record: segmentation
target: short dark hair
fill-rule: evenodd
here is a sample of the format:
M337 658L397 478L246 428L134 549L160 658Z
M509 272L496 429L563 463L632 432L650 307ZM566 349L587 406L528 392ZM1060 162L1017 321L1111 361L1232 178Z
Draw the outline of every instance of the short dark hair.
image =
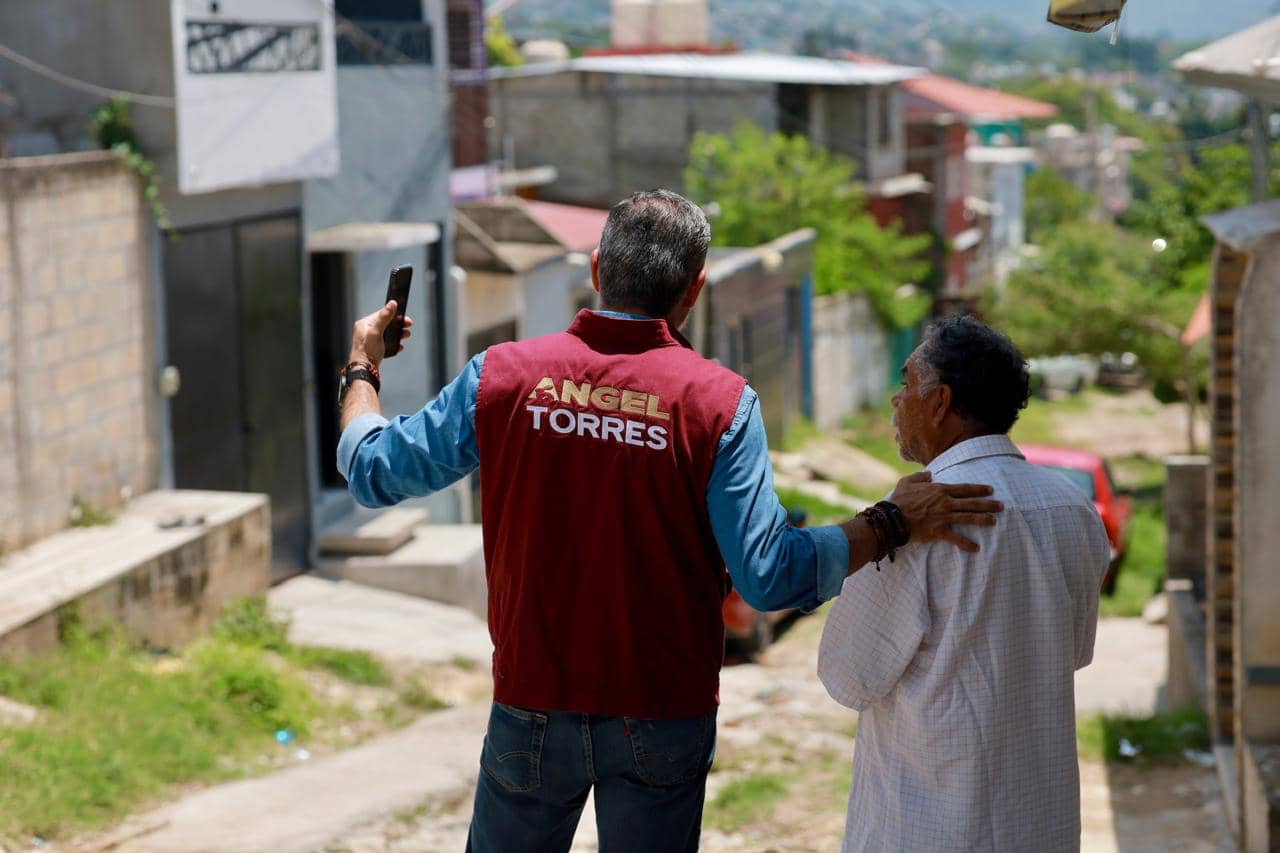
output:
M1006 336L971 316L952 316L934 323L927 330L921 356L939 383L949 386L954 410L968 423L975 434L1006 434L1011 428L1030 398L1030 382L1027 362L1020 351Z
M710 226L702 210L682 196L668 190L659 189L634 194L611 208L599 244L599 273L601 297L603 305L634 308L656 317L664 317L671 313L704 266L710 241Z

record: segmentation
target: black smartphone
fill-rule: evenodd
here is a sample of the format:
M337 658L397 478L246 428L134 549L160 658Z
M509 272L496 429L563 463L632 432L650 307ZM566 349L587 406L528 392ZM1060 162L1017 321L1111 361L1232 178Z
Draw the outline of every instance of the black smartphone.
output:
M394 357L400 350L403 326L413 269L411 265L401 265L393 268L390 274L388 289L384 304L394 299L397 306L395 316L384 331L383 341L384 345L384 358Z

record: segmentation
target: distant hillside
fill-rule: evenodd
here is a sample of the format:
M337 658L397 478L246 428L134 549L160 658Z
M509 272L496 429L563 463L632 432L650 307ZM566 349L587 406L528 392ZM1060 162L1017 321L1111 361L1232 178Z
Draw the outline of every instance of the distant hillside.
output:
M1044 23L1048 0L813 0L798 3L785 0L709 0L714 39L731 40L748 47L776 47L796 40L804 31L831 28L844 32L860 31L875 45L883 32L904 30L916 25L932 29L941 22L954 21L966 28L976 19L988 19L995 29L1013 28L1029 33L1055 33L1059 30ZM1141 37L1169 37L1182 41L1208 41L1280 13L1280 0L1129 0L1120 33ZM505 15L509 29L567 36L574 40L588 40L605 36L608 26L610 0L522 0Z

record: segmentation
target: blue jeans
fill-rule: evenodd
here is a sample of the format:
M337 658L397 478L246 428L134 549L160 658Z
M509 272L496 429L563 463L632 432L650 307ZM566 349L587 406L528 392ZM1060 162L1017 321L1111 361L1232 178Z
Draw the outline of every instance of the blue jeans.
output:
M677 853L698 849L706 780L715 749L716 714L684 719L643 719L521 709L494 703L482 752L475 806L467 846L468 853L551 853L569 849L588 793L594 786L600 853Z

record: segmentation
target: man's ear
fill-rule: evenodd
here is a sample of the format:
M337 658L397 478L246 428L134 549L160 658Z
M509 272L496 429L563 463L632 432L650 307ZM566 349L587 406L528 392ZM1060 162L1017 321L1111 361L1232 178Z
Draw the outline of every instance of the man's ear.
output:
M934 424L941 424L946 418L950 412L952 407L952 391L948 385L939 383L936 387L936 393L933 411L931 413Z
M592 251L590 258L591 278L593 289L600 294L599 261L599 252L598 248Z
M694 306L701 291L706 283L707 273L704 267L687 290L680 303L681 307L691 310Z

